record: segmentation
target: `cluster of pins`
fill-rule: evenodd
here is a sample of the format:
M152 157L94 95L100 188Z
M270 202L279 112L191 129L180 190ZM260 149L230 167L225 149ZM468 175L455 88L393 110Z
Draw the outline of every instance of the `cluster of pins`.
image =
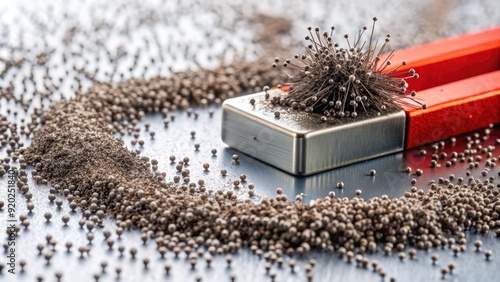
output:
M369 41L362 41L363 36L368 28L365 25L351 41L348 34L343 35L348 46L341 48L339 43L334 43L332 37L335 27L331 26L331 31L321 33L319 28L308 27L310 35L304 37L308 44L305 55L294 54L294 61L287 59L281 66L292 70L293 74L288 74L291 80L289 92L275 101L279 104L299 111L312 112L321 114L321 120L326 121L331 118L356 117L360 114L370 113L374 109L377 114L390 112L405 104L410 105L407 98L425 108L425 104L421 104L414 98L417 92L408 90L408 79L416 79L420 76L412 69L408 71L398 71L401 67L406 66L408 62L404 61L394 67L392 61L394 50L385 56L384 53L392 35L387 34L380 48L378 40L374 39L374 31L377 18L374 16ZM280 60L277 56L272 67L277 67Z

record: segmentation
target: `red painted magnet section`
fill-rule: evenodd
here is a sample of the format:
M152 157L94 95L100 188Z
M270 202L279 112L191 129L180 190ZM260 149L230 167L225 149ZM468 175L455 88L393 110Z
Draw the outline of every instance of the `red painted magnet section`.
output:
M413 107L403 107L408 116L406 148L410 148L479 129L492 124L500 123L500 27L483 31L438 41L395 52L394 59L403 57L408 63L404 69L412 68L421 75L418 80L409 79L409 90L417 90L417 98L428 107L424 110L417 105Z
M465 34L457 37L449 38L397 51L394 53L393 62L394 66L398 60L406 60L408 64L400 68L400 72L413 68L420 76L418 80L408 79L409 89L418 91L483 74L489 72L495 71L500 69L500 26L475 33Z
M500 71L496 71L436 87L421 91L419 93L420 98L424 99L428 109L414 108L405 108L408 117L407 126L407 132L406 147L409 148L425 144L479 129L486 127L490 124L500 123Z

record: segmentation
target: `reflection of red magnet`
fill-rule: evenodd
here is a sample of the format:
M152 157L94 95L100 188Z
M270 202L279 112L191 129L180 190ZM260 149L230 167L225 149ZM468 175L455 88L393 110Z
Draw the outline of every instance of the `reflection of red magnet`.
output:
M263 99L264 93L230 99L226 100L223 105L222 138L225 143L238 150L251 156L295 175L307 175L379 156L385 155L479 129L500 122L500 27L480 32L443 40L395 52L394 59L406 59L409 63L398 70L403 71L413 68L421 75L420 79L411 81L409 89L418 91L417 99L426 105L425 111L417 102L408 100L409 104L415 103L415 107L408 105L401 110L378 117L369 117L348 123L332 125L317 122L319 115L299 113L287 116L285 111L276 113L257 105L256 100ZM272 90L273 95L280 95L290 90L286 87Z

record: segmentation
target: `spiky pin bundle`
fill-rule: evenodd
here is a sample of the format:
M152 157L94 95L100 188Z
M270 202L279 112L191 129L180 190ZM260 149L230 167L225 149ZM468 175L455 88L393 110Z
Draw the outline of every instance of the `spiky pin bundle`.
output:
M380 47L378 40L374 39L374 31L377 18L374 16L369 41L360 41L368 28L364 26L354 38L350 40L348 34L344 35L348 47L339 47L338 43L332 43L332 35L336 27L332 26L330 32L321 33L319 28L308 27L310 35L304 38L308 43L306 54L294 55L294 62L288 59L283 63L283 67L291 69L296 73L287 75L291 78L290 89L286 96L278 101L279 104L301 111L320 113L322 121L326 121L330 118L356 117L373 109L379 113L388 112L399 108L404 104L409 104L408 98L425 108L425 105L415 100L416 91L408 91L407 79L416 79L420 76L412 69L405 71L398 71L401 67L407 65L405 60L393 68L391 60L394 54L394 50L385 57L383 54L391 38L389 33ZM274 68L279 66L280 58L275 58Z

